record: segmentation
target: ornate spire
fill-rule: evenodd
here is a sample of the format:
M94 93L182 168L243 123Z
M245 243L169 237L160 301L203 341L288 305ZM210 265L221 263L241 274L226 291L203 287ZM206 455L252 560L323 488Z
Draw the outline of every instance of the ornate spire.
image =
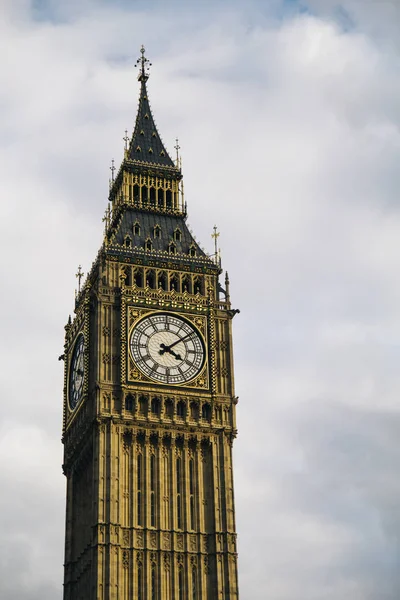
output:
M146 82L148 80L149 76L149 72L150 68L152 65L149 61L145 56L145 49L143 45L142 44L140 52L142 56L136 60L136 68L139 64L140 66L139 74L138 76L138 80Z
M134 131L127 152L127 158L132 161L142 163L148 163L152 165L159 165L165 167L176 167L165 148L158 132L152 115L148 98L146 83L149 77L149 68L151 64L145 55L145 49L142 45L141 52L141 56L136 62L136 67L139 67L138 79L141 84L139 103Z

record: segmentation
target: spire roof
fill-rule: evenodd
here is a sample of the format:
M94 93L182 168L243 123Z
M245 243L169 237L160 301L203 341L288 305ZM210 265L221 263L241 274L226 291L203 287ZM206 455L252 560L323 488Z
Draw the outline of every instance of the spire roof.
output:
M133 134L127 152L127 159L137 162L166 167L176 167L164 146L156 127L149 103L146 83L149 77L149 67L151 64L145 56L145 50L142 45L141 52L142 56L137 61L137 66L139 66L139 72L138 79L141 85L138 110Z

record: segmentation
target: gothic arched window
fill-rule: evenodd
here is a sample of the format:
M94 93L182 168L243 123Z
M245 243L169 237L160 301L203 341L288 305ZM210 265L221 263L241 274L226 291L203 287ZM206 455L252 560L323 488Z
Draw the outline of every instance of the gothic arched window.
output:
M151 413L155 415L158 415L160 411L160 402L159 398L155 397L151 399Z
M134 410L133 409L133 406L134 400L131 394L129 394L125 399L125 410L130 411Z
M158 277L158 287L164 290L165 292L167 289L167 277L166 273L162 272L161 272Z
M202 407L202 419L208 421L210 421L211 415L211 408L210 404L206 403L204 403Z
M186 406L184 401L180 400L177 404L177 416L183 418L185 417L185 410Z

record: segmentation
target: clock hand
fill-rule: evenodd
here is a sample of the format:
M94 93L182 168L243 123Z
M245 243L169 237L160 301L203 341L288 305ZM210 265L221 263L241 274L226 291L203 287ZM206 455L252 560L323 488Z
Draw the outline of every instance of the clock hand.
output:
M168 346L168 349L170 349L179 343L194 335L194 333L193 331L191 332L182 338L178 339L178 340Z
M169 353L173 356L174 356L176 360L182 360L181 356L179 355L181 354L176 354L173 350L169 349Z
M172 349L171 351L171 346L167 346L163 343L160 344L161 349L159 350L159 354L161 355L167 352L174 356L177 360L182 360L181 356L178 354L176 354Z

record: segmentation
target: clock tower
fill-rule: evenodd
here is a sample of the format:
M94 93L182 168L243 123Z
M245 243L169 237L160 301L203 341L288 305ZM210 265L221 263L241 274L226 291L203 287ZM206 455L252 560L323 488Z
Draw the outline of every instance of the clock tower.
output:
M221 270L218 252L212 257L206 255L188 229L179 156L173 161L165 148L153 120L147 93L148 62L143 50L138 63L140 88L139 105L133 135L127 139L122 164L110 183L109 208L106 213L104 241L76 298L74 318L66 325L63 435L64 471L67 481L64 600L238 600L236 539L232 458L232 444L236 433L231 322L236 311L231 308L227 274L222 288L219 282Z

